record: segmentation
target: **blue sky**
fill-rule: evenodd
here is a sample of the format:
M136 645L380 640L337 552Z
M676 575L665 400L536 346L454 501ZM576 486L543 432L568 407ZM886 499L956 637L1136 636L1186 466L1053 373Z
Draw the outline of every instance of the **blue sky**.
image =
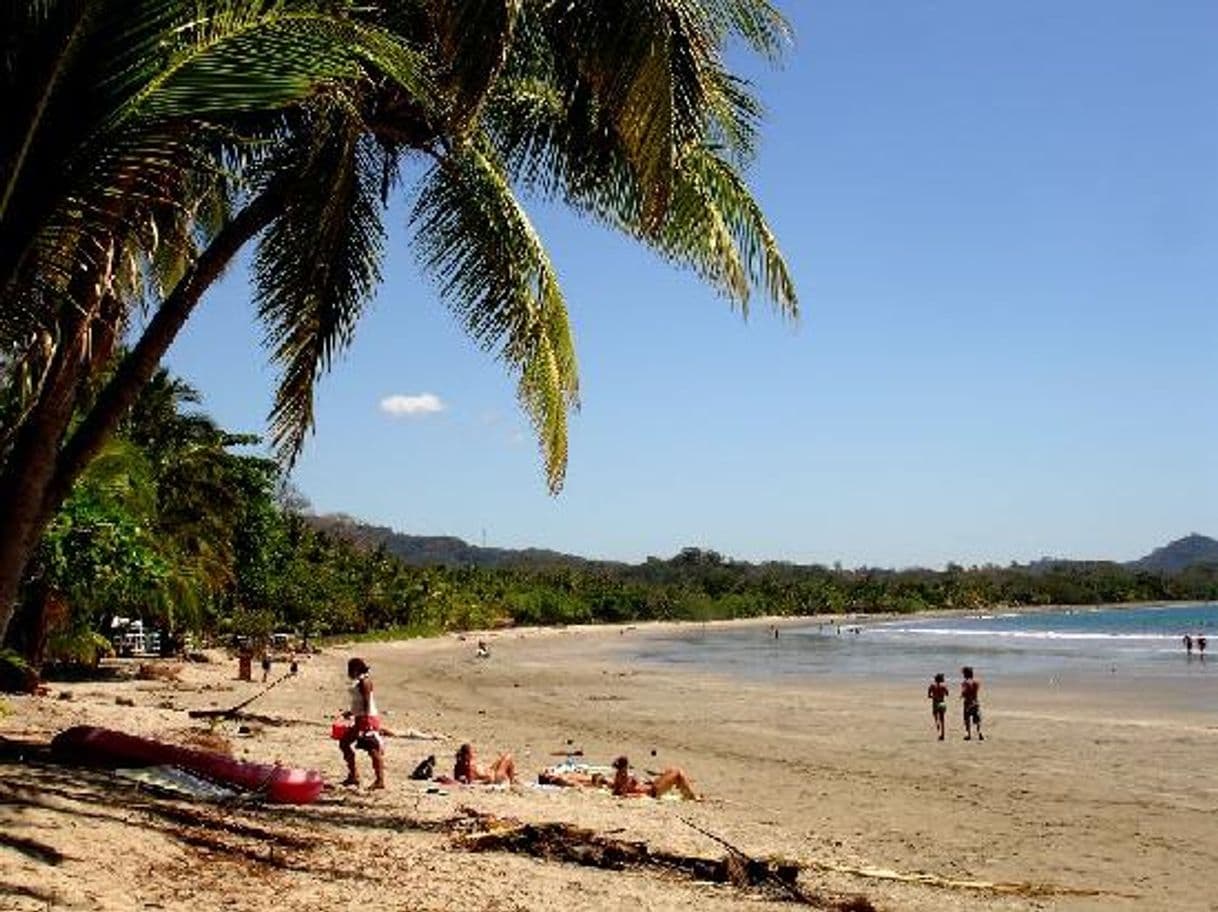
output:
M394 207L384 285L349 351L318 391L318 426L292 478L320 512L340 511L416 534L449 534L506 547L536 546L631 561L699 544L739 558L895 566L1020 561L1045 555L1130 559L1190 530L1218 535L1218 124L1213 103L1218 94L1218 6L1212 2L1049 0L1009 4L921 0L779 0L795 25L798 43L781 71L741 64L760 87L769 108L762 153L750 179L782 242L798 282L803 318L792 326L758 303L746 323L707 288L646 251L566 213L534 204L530 209L561 273L579 345L584 408L572 419L569 479L560 497L547 495L538 452L503 367L465 339L406 248L405 205ZM230 429L263 430L272 387L243 269L232 270L170 352L169 365L202 389L208 410ZM437 396L443 410L396 418L379 408L384 397Z

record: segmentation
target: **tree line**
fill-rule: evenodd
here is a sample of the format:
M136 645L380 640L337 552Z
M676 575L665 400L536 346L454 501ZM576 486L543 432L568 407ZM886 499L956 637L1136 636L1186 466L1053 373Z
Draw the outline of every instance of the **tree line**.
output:
M401 201L421 269L470 337L504 364L537 435L548 489L561 488L567 461L567 415L580 398L576 354L559 277L523 201L558 203L646 245L744 310L759 298L790 318L799 311L795 287L775 236L744 180L756 151L763 107L752 86L731 66L748 56L777 63L791 43L790 27L770 0L582 0L578 3L520 0L17 0L0 4L0 380L6 401L0 412L0 638L7 635L30 574L48 585L47 611L57 611L55 575L84 530L109 529L111 554L94 581L109 603L162 599L184 579L171 547L146 535L150 522L171 523L132 464L117 470L125 481L83 476L110 447L166 352L224 270L247 251L254 293L252 304L278 377L269 424L270 445L284 466L295 460L314 424L313 387L347 346L382 279L388 210ZM190 529L175 543L196 562L186 576L219 572L226 556L193 552ZM106 576L121 550L133 567L123 583ZM38 641L45 618L24 618L19 634ZM113 520L120 503L137 517L129 527Z
M265 643L275 631L290 631L305 640L323 636L390 637L519 624L619 623L648 620L699 620L857 612L914 612L938 609L982 610L992 606L1076 605L1186 599L1218 599L1218 565L1200 565L1172 574L1102 562L893 570L734 561L712 550L686 548L670 559L651 558L638 565L599 562L497 567L410 566L381 547L369 548L315 526L276 462L252 451L257 437L227 432L197 408L200 398L190 386L160 370L145 388L113 438L78 479L39 541L5 646L6 687L32 687L46 663L92 665L112 648L108 639L115 617L137 618L162 631L165 652L181 651L191 637L205 641Z

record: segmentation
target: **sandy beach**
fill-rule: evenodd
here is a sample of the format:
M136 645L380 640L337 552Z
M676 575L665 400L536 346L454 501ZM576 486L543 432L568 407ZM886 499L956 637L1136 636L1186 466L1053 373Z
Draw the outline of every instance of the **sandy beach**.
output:
M184 665L177 681L124 680L55 686L44 698L7 697L0 728L0 908L129 910L400 909L748 909L793 907L774 892L749 891L652 869L605 870L499 851L471 853L453 823L466 809L535 823L564 822L673 853L721 858L726 850L703 830L758 858L781 857L801 864L799 887L831 908L858 894L886 910L1218 909L1218 778L1218 714L1164 710L1164 695L1130 680L1052 688L1029 684L984 690L987 741L964 742L954 702L946 742L935 742L924 691L876 677L772 683L625 662L618 651L625 638L651 636L650 629L606 629L504 631L484 635L492 656L475 658L476 635L330 649L303 662L301 672L251 705L246 734L227 721L214 729L239 757L316 767L335 785L345 773L328 724L347 699L342 667L352 653L369 660L387 727L388 790L380 793L334 788L309 807L222 807L156 796L103 773L48 764L33 746L74 723L104 725L188 744L208 732L185 711L233 705L263 686L235 680L236 661ZM617 798L599 791L446 787L434 793L406 776L419 760L434 753L445 772L462 741L472 741L482 758L511 749L525 783L571 748L602 764L625 752L640 771L682 765L706 797L701 803ZM441 733L437 742L406 737L409 731Z

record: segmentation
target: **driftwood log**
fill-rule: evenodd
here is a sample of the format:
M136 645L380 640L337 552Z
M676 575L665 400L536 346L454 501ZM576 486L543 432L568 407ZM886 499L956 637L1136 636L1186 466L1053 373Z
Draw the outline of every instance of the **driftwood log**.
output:
M730 851L719 859L652 849L645 841L618 839L563 822L527 823L511 818L502 818L463 807L464 816L454 819L450 826L456 835L458 845L472 852L500 851L528 855L548 860L612 870L643 869L666 872L697 881L731 885L742 890L761 893L772 899L783 899L803 905L839 912L874 912L874 906L862 896L830 897L805 891L798 884L801 865L786 860L753 858L708 833Z

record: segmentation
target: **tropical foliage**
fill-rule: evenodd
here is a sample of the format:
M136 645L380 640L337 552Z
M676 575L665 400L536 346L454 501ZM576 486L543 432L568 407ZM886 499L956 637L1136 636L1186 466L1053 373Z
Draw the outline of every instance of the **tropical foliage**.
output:
M306 640L320 636L385 638L511 624L619 623L663 619L703 620L771 615L945 609L983 610L995 605L1085 604L1218 598L1218 565L1199 565L1171 574L1100 562L894 570L737 562L713 551L689 547L670 559L651 558L639 565L553 560L492 567L406 564L385 550L353 541L361 527L310 517L285 490L279 465L241 450L252 438L226 433L196 409L198 399L191 388L161 372L146 389L118 434L78 481L42 537L22 609L24 623L12 625L9 651L0 650L0 683L27 687L44 662L92 664L104 652L114 615L138 618L163 632L165 648L181 649L188 635L226 644L241 636L263 643L274 631L293 631Z
M282 463L290 466L313 426L313 386L347 344L380 278L386 207L399 195L414 199L409 217L420 262L469 334L506 364L541 443L548 487L561 487L567 459L566 419L579 391L573 338L554 268L519 193L563 203L694 271L744 310L759 292L785 315L797 311L794 286L772 232L741 178L754 153L761 105L725 60L732 45L777 61L789 41L788 25L768 0L450 0L367 0L13 0L0 10L0 335L0 371L7 390L0 439L0 633L44 530L133 403L208 287L246 244L254 243L255 302L280 379L270 420L271 440ZM148 316L115 369L105 367L141 311ZM217 556L196 553L199 573Z

